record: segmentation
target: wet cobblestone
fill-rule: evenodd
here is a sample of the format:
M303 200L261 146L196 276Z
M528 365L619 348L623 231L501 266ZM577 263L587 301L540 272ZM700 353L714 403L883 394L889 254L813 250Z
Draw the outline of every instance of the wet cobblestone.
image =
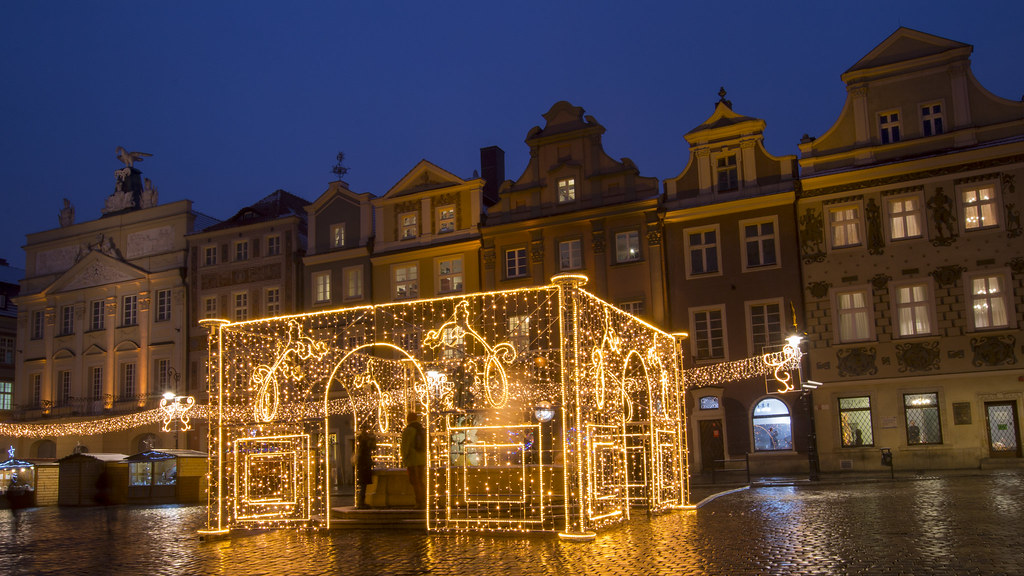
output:
M1024 573L1024 475L1016 472L889 482L755 488L715 499L696 512L676 512L648 519L641 513L624 525L602 533L590 543L564 542L549 534L513 535L435 535L405 530L262 531L235 535L228 539L200 542L195 531L201 527L205 510L200 507L119 507L109 532L103 509L40 508L23 511L16 531L9 511L0 511L0 574L244 574L248 575L335 574L585 574L589 575L678 574L801 574L1014 575Z

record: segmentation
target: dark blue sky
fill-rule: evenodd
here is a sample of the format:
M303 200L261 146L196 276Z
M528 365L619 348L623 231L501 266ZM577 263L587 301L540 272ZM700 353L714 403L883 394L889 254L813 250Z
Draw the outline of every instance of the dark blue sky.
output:
M556 100L569 100L606 126L605 149L612 156L633 158L643 175L665 179L681 172L688 152L682 135L710 116L720 86L725 86L737 112L767 120L766 147L775 155L796 154L801 134L820 135L832 125L846 97L840 74L901 25L974 45L973 71L994 94L1016 100L1024 94L1024 2L606 2L602 1L286 2L5 2L0 11L0 184L5 202L0 219L0 256L23 268L25 234L58 227L57 213L65 196L75 204L78 222L98 218L105 199L113 190L116 146L154 154L138 166L159 189L161 203L191 198L196 210L222 219L279 188L313 201L327 187L335 154L343 149L350 171L346 179L355 191L382 195L422 158L465 178L479 167L479 148L495 144L506 150L507 178L518 178L529 159L524 137Z

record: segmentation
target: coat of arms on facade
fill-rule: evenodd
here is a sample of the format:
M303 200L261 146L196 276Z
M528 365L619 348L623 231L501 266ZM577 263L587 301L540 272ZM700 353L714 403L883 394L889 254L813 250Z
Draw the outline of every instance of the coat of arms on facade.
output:
M898 344L896 346L896 354L900 372L913 371L923 371L938 370L940 367L940 354L939 341L929 342Z
M973 352L973 358L972 362L976 367L987 366L995 366L1005 364L1016 364L1016 359L1014 351L1015 339L1012 335L995 335L971 339L971 345Z
M799 217L801 250L803 257L805 263L820 262L824 260L826 255L824 249L824 230L822 216L820 212L816 212L813 208L808 208L805 214Z
M875 347L858 347L856 348L841 349L837 351L837 367L839 375L843 377L852 376L860 376L873 375L878 372L877 363L877 352Z

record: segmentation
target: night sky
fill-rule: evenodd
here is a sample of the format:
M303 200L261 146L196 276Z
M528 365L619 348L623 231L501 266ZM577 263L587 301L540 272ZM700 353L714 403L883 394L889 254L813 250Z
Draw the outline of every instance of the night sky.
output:
M279 188L313 201L327 188L336 152L345 151L352 190L382 195L423 158L466 179L479 167L479 148L496 144L506 151L506 178L517 179L527 164L526 134L557 100L569 100L606 127L604 148L613 158L631 157L643 175L666 179L682 172L688 151L683 135L709 117L722 85L738 113L767 120L766 147L774 155L797 154L801 134L822 135L836 119L846 96L840 75L901 25L973 45L973 71L983 85L997 95L1018 101L1024 94L1024 2L606 2L602 1L342 2L197 2L136 0L131 2L5 2L0 8L0 178L4 207L0 212L0 257L23 268L26 234L58 227L58 212L66 196L74 204L78 223L97 218L114 185L117 146L154 155L135 165L159 188L160 204L191 198L195 209L221 220Z

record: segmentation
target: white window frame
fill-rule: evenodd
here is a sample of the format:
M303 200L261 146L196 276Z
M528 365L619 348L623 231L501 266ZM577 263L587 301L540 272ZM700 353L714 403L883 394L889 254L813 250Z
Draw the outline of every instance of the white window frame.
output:
M203 318L217 318L218 298L215 296L209 296L204 298L204 303Z
M281 299L281 288L278 286L273 286L264 288L264 309L265 315L270 317L280 315L282 306Z
M576 200L576 185L574 177L564 178L558 179L557 183L556 196L558 204L565 204L577 201Z
M747 344L751 356L759 356L766 352L765 348L772 348L783 343L786 333L786 321L784 299L780 298L744 302L747 332ZM767 307L773 305L778 307L778 336L775 340L771 340L771 331L766 319L765 327L766 341L763 346L758 346L754 340L754 307L761 306ZM769 313L766 308L765 315Z
M455 204L447 204L437 208L437 234L444 234L454 232L456 227L456 208Z
M530 315L514 315L507 318L507 324L509 335L509 341L519 354L529 351L530 345Z
M639 300L623 301L618 304L618 308L634 316L642 316L645 311L645 303L643 299Z
M137 387L137 379L136 366L135 362L121 362L119 372L119 389L121 400L127 400L135 397L138 392Z
M935 310L934 289L930 279L890 283L891 310L893 311L891 315L893 337L902 339L933 335L937 332L937 327ZM905 313L908 318L910 331L904 333L903 317ZM916 288L921 292L917 295L913 294ZM905 294L909 296L909 300L902 299ZM923 321L926 325L920 326Z
M7 365L14 365L16 341L14 337L0 336L0 364Z
M413 211L399 214L399 240L406 240L418 238L419 233L418 222L418 213Z
M103 396L103 375L104 367L100 365L89 367L90 389L90 398L95 401L100 400Z
M204 246L204 266L213 266L217 264L218 249L216 245L212 246Z
M269 235L265 238L266 248L265 256L278 256L281 254L282 246L282 239L280 234L272 234L274 235Z
M902 120L902 112L897 109L877 113L879 142L882 146L899 142L903 139Z
M917 108L920 114L922 134L922 138L944 134L946 130L944 115L945 105L943 101L933 101L920 104Z
M360 300L364 298L364 278L363 276L364 268L361 264L360 266L352 266L343 268L342 272L344 285L344 291L343 300L348 301Z
M777 216L763 218L747 219L739 222L739 233L743 268L743 272L749 272L781 268L781 258L779 240L779 228ZM758 264L749 263L748 245L751 241L756 243L762 263ZM770 240L772 245L774 254L774 262L764 263L765 256L764 251L765 242ZM771 223L772 231L770 235L762 232L762 225ZM747 227L756 226L756 235L752 237L747 237Z
M832 305L835 342L840 343L866 342L875 340L875 325L873 295L870 285L859 285L832 289L831 301ZM855 328L859 315L864 315L865 327L865 333L846 334L844 338L843 329L843 322L849 317ZM858 308L852 307L844 308L840 307L845 295L861 294L864 298L864 306Z
M71 370L62 370L58 372L58 388L57 393L58 395L56 404L59 406L68 406L71 396L72 383Z
M411 300L419 297L419 266L417 262L406 262L392 265L391 270L392 296L394 300Z
M343 223L336 223L331 225L330 230L330 241L332 249L344 248L346 243L346 223L342 222Z
M170 361L167 359L157 359L155 362L155 372L157 385L159 394L169 390L171 385L170 368Z
M720 362L729 358L726 308L724 304L690 308L689 311L691 351L694 361L699 364L704 364ZM711 355L714 351L716 339L713 335L712 320L709 315L714 312L720 312L721 334L720 339L721 356L710 355L702 358L699 353L703 339ZM708 315L707 319L708 325L706 334L701 334L698 328L697 321L699 315Z
M529 263L529 255L526 247L517 247L515 248L509 248L504 251L505 257L505 279L511 279L525 278L530 276ZM510 274L513 270L517 274ZM521 268L523 273L518 273Z
M70 305L65 305L61 307L61 330L60 335L65 336L74 334L75 330L74 313L74 304Z
M134 326L138 324L138 297L137 293L132 295L126 295L122 297L122 326Z
M232 316L234 322L249 320L249 295L247 291L232 292Z
M621 263L636 262L642 260L640 244L640 234L638 229L633 229L615 233L616 257L616 263Z
M163 289L156 292L156 321L167 321L171 319L172 309L172 302L171 304L172 293L170 289Z
M686 268L686 278L698 278L722 276L721 234L719 224L708 226L687 228L683 231ZM714 253L714 270L698 272L694 270L693 250L700 251L702 264L707 267L711 260L707 254L712 248ZM707 232L713 232L715 240L713 244L703 244ZM702 243L698 245L691 244L692 235L699 235Z
M563 240L558 242L559 271L564 271L579 270L584 268L583 260L582 239L578 238Z
M960 223L966 233L978 231L1000 229L1002 220L1000 213L1001 201L1000 201L999 181L986 181L956 186L957 199L961 214ZM986 191L990 192L990 197L986 199L980 199L981 194ZM973 195L973 201L968 200L967 195ZM971 225L976 220L977 224Z
M826 212L828 223L828 238L830 250L839 250L863 246L864 240L864 211L861 202L847 202L840 204L826 206ZM842 214L841 220L836 218ZM855 239L850 237L856 235Z
M43 339L45 335L45 311L41 310L32 311L32 324L31 339L34 340Z
M332 293L332 279L330 270L316 271L312 273L312 280L313 300L315 304L322 304L331 302Z
M241 240L234 243L234 261L244 261L249 259L249 240Z
M924 201L922 192L887 196L883 197L886 214L886 220L887 236L890 241L896 242L922 238L925 234ZM913 209L907 209L906 203L912 201L914 205ZM911 232L911 224L917 228L916 235ZM898 209L894 205L899 203Z
M1016 315L1012 297L1013 291L1010 271L1001 269L974 273L965 276L966 306L969 326L972 331L1004 330L1014 328L1016 324ZM994 297L990 291L983 295L975 295L975 280L985 280L984 285L980 287L991 291L994 287L999 290ZM998 307L992 303L996 301L1001 308L1006 322L999 324L994 323L994 310ZM985 323L979 322L981 316L985 317ZM999 286L993 286L992 280L996 280ZM979 306L984 306L984 313Z
M463 256L455 256L441 257L436 259L437 283L437 294L460 293L465 291L465 270ZM447 290L443 289L443 285L446 280L450 281L450 286ZM446 273L445 266L447 263L450 267Z
M740 189L739 153L735 149L718 155L715 159L715 190L719 193L736 191ZM725 175L728 179L727 187L722 187L722 176ZM728 160L732 160L731 164Z
M90 302L90 331L96 331L103 330L105 327L105 300L102 299L98 300L94 300Z

